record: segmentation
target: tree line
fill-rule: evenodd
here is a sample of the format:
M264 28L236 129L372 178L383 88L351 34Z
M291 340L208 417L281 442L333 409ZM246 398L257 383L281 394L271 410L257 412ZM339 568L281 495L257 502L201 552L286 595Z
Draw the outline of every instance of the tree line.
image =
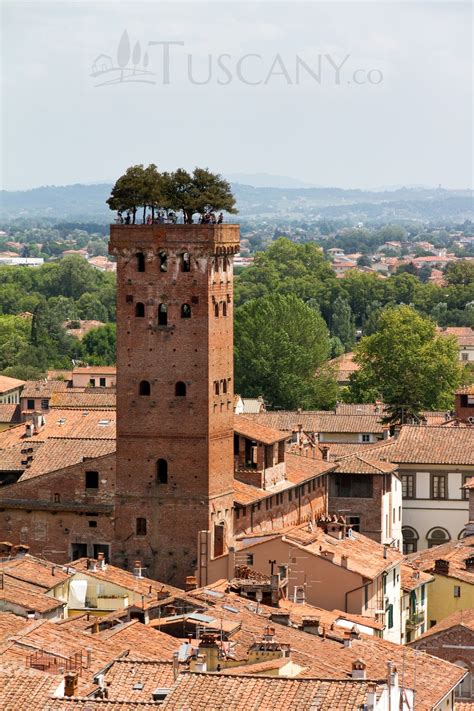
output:
M123 175L118 178L111 191L111 195L106 201L111 210L130 213L132 225L136 223L138 210L142 209L141 222L145 223L147 210L150 210L152 220L158 210L163 210L167 213L179 211L183 213L184 222L191 223L195 214L203 215L206 213L224 210L229 213L236 213L235 200L229 183L219 175L213 173L206 169L196 167L191 174L181 168L171 172L159 172L155 163L145 167L141 164L129 167Z

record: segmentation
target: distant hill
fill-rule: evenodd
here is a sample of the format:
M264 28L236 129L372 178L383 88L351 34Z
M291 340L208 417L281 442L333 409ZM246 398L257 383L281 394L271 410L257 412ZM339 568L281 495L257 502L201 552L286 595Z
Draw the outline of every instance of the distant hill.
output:
M402 188L390 191L368 191L353 189L310 187L256 187L235 182L233 186L239 212L239 218L247 218L313 220L319 217L361 220L383 220L387 221L400 219L447 220L462 222L466 219L474 219L472 191L423 188ZM63 186L45 186L25 191L0 191L0 219L7 220L18 218L49 218L82 221L110 222L112 214L105 203L112 187L110 182L90 185L78 184Z
M286 176L282 176L263 173L255 173L251 174L241 173L235 173L224 176L232 183L237 184L246 185L259 188L261 187L280 188L284 189L289 188L302 188L317 187L316 185Z

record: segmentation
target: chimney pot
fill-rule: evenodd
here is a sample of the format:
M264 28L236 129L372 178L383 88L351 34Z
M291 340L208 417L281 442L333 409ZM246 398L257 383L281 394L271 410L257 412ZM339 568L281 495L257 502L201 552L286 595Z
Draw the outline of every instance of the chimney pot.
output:
M64 677L65 684L64 689L64 695L67 697L72 697L77 696L78 688L78 672L67 672Z

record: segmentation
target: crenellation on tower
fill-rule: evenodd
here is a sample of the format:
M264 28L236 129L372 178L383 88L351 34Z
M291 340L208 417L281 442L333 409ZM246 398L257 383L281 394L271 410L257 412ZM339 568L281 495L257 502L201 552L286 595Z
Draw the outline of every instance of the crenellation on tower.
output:
M178 585L196 569L198 532L205 530L211 531L211 555L223 553L232 539L233 483L233 256L239 249L239 225L173 225L117 225L111 227L109 250L117 259L117 493L120 502L116 519L116 541L113 557L117 564L127 566L140 555L151 575Z

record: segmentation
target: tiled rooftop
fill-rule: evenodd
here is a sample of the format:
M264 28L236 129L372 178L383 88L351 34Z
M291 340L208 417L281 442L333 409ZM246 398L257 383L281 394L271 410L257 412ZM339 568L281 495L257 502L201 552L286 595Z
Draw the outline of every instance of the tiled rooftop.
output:
M219 709L223 711L275 711L280 708L289 711L308 711L316 709L320 711L358 711L365 702L368 689L368 682L340 681L323 681L315 679L283 679L251 676L236 676L229 674L206 674L184 673L179 678L162 706L164 710L182 711L191 707L194 711L207 711Z
M4 423L13 424L20 422L21 418L21 412L20 405L18 404L0 403L0 423Z
M449 565L447 576L460 580L467 583L474 584L474 567L466 568L466 560L474 556L474 536L470 536L456 540L414 553L408 556L407 560L418 569L433 574L436 560L445 560Z
M45 398L50 396L55 392L68 390L68 382L64 380L30 380L26 382L21 394L21 398Z
M454 627L460 626L465 627L474 632L474 608L469 608L471 609L460 610L453 613L442 620L418 637L415 641L428 638L444 631L449 630Z
M153 692L158 688L170 688L175 682L172 662L136 659L125 657L115 661L107 671L105 680L107 685L109 700L146 701L151 701Z
M51 437L45 441L33 456L32 464L24 472L18 481L22 481L71 466L82 462L86 459L92 459L105 456L114 453L116 449L115 439L81 439L77 438L71 439Z
M272 428L243 415L236 415L234 418L234 431L238 434L252 440L255 440L264 444L269 445L291 437L291 433L285 432L283 434L281 430Z
M432 575L416 569L410 565L406 564L401 564L401 587L404 592L410 592L425 584L433 581L434 579Z
M52 696L62 684L64 678L62 674L46 674L35 669L27 669L18 665L0 662L0 706L5 711L30 711L47 709Z
M0 393L8 392L8 391L19 388L25 384L25 381L9 377L4 375L0 375Z
M53 393L49 404L50 408L77 409L99 409L106 408L115 409L116 405L116 393L104 388L100 393L95 390L91 393L88 388L83 392L71 392L67 391Z
M0 450L5 449L24 442L43 442L52 437L76 439L104 439L115 440L116 432L116 413L109 410L84 410L56 409L45 416L45 424L41 426L38 432L28 437L26 433L26 425L22 423L0 433Z
M370 455L366 456L359 454L354 454L343 458L338 461L335 471L339 474L362 474L377 475L394 472L398 469L398 465L383 461L371 460Z

